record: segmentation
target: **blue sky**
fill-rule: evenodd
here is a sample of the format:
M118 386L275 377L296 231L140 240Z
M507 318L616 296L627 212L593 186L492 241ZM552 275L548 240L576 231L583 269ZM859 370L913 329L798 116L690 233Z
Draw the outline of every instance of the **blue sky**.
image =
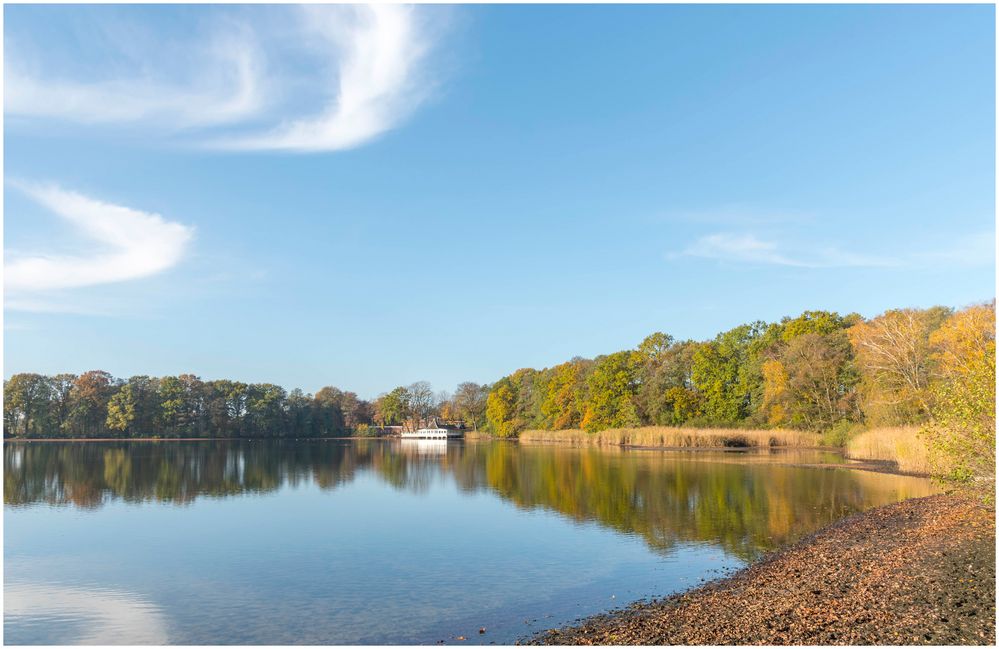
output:
M331 383L368 397L423 378L445 391L464 380L491 382L512 370L631 348L653 330L701 340L743 322L823 308L872 316L894 306L966 305L995 295L995 19L993 6L498 6L339 8L276 6L7 6L5 10L5 373L107 370L118 376L191 373L316 390Z

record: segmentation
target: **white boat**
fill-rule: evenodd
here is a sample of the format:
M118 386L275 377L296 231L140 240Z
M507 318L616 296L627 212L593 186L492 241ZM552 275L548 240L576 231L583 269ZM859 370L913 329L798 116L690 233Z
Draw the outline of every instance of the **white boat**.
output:
M451 439L462 438L464 434L462 430L443 428L421 428L415 431L404 431L400 434L402 438L415 439Z

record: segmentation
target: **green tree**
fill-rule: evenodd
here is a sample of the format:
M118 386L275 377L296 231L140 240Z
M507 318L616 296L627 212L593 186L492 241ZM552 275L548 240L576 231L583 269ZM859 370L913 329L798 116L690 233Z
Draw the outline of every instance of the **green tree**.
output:
M394 389L390 392L379 397L375 404L375 419L381 426L400 425L409 417L410 408L409 403L409 393L405 387L400 386Z
M831 334L848 326L848 320L842 317L837 312L819 311L806 311L796 318L783 318L779 328L781 339L785 342L789 342L795 338L807 334L815 334L822 335Z
M611 428L639 426L640 422L636 403L639 384L639 376L642 357L638 352L625 351L598 358L592 371L587 378L588 396L581 426L589 433Z
M673 337L662 332L656 332L646 337L638 346L638 352L644 362L658 366L675 342Z
M858 419L855 388L859 378L853 363L852 349L846 334L842 330L829 334L807 333L793 338L788 344L782 358L786 373L785 403L790 423L798 427L814 430L827 430L839 421Z
M4 423L5 437L18 435L28 437L44 436L51 432L50 417L50 410L53 397L53 385L47 377L37 374L23 373L14 375L4 383Z
M640 417L644 423L659 425L680 425L692 418L700 415L700 396L694 388L692 377L693 354L698 345L692 341L673 342L670 338L671 343L668 347L654 354L642 353L641 346L639 352L644 358L641 374L641 383L637 400Z
M247 426L252 436L283 436L287 434L287 429L285 417L285 407L286 393L284 389L274 384L251 384L248 388L248 396L246 404L247 411L246 416Z
M127 384L119 389L110 399L108 405L108 413L106 419L106 425L109 429L117 431L124 432L128 430L135 419L136 404L136 400L131 386Z
M950 484L976 491L988 502L994 499L996 472L996 440L995 435L996 373L995 302L963 309L950 317L930 336L935 373L932 388L935 396L931 410L932 418L924 433L931 450L931 458L936 476Z
M157 385L157 396L159 403L158 429L161 434L170 437L201 437L209 433L209 412L206 406L209 401L206 397L206 386L198 377L190 374L183 374L176 377L163 377Z
M289 393L286 400L287 417L289 434L296 437L307 437L316 434L313 419L313 396L304 394L301 389L296 388Z
M762 321L740 326L720 334L713 340L699 345L694 352L692 362L692 380L701 397L704 416L712 423L731 424L746 418L753 412L754 395L762 393L762 378L751 365L750 349L754 341L762 335L766 327Z

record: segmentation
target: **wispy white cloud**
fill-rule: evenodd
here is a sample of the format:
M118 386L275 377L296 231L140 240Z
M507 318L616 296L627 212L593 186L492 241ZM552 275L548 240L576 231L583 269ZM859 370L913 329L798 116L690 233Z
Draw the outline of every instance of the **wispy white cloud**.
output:
M132 122L150 122L177 128L194 127L228 123L255 115L265 106L264 63L253 33L243 26L214 34L188 69L183 81L166 81L147 69L134 77L88 80L46 77L31 64L11 55L5 70L5 112L11 116L55 119L88 124Z
M961 236L951 244L913 255L916 263L956 266L981 266L994 265L996 258L996 235L994 231L983 231Z
M675 256L699 257L730 262L764 264L809 268L836 267L886 267L900 265L900 260L890 257L882 257L852 253L828 246L798 246L794 251L788 251L776 241L761 239L751 233L716 233L702 237Z
M245 135L221 142L220 146L237 149L269 149L299 151L327 151L353 148L392 128L411 113L428 95L432 83L421 66L430 48L430 39L420 22L415 7L379 4L364 6L310 5L301 8L304 31L314 38L319 50L328 59L326 104L319 114L288 121L262 133Z
M120 282L151 276L175 266L182 258L193 236L193 228L176 222L168 221L159 215L105 202L51 185L9 183L69 223L86 239L91 250L84 254L70 255L48 254L6 254L4 283L9 306L39 304L31 296L53 291Z
M9 116L83 123L136 124L202 129L187 137L211 148L236 150L333 151L354 148L398 126L432 94L437 82L429 67L429 58L442 32L441 14L423 7L377 4L373 5L310 5L241 11L239 23L221 23L203 43L191 43L201 56L184 56L179 64L162 64L172 58L150 46L143 61L133 45L121 58L134 73L107 72L102 65L86 79L47 76L15 48L7 55L5 109Z

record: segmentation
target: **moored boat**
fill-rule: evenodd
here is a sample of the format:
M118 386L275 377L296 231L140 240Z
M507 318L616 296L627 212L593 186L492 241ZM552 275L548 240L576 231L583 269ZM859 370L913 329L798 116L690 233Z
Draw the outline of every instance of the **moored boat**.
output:
M464 434L463 430L440 427L434 428L421 428L414 431L404 431L400 434L403 438L418 439L453 439L462 438Z

